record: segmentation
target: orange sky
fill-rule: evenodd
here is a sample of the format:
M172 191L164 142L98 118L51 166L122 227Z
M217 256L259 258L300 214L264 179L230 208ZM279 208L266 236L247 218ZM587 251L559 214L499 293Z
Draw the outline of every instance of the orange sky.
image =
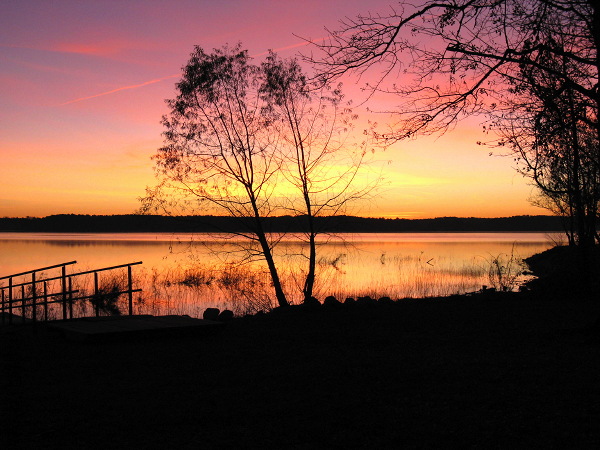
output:
M0 216L40 216L63 213L100 214L133 213L138 207L138 199L154 181L151 157L162 143L160 118L167 110L163 99L175 97L174 84L195 43L207 50L240 41L257 59L269 49L278 50L282 57L292 56L303 47L297 35L314 39L325 35L324 28L337 29L337 20L369 11L385 11L390 2L375 0L368 2L355 0L255 1L232 0L120 1L101 2L26 0L3 5L0 26ZM546 213L528 203L532 189L514 170L511 158L492 157L475 143L483 137L478 123L471 121L440 137L428 137L399 143L380 154L385 180L377 201L354 211L358 215L415 218L446 216L502 216ZM360 99L359 85L350 80L344 85L348 97Z

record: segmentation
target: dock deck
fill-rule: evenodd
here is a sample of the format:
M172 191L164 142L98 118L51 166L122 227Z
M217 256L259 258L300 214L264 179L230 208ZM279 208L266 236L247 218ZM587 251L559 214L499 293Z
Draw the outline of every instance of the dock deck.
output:
M78 341L91 342L125 338L142 338L160 335L205 335L214 334L222 330L225 324L221 322L193 318L188 316L172 315L163 316L139 315L132 316L89 317L65 321L49 322L46 327L62 334L65 338Z

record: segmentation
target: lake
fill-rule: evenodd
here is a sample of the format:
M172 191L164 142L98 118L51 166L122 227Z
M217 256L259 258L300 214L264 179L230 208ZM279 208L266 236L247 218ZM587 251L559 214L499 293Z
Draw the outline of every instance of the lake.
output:
M262 262L251 259L251 250L238 238L229 239L209 233L189 234L112 233L100 234L0 233L0 277L6 275L75 260L78 264L67 267L70 273L140 261L142 265L132 267L135 285L144 291L136 296L136 312L155 314L187 314L198 317L206 307L228 308L239 314L250 313L271 306L272 296L269 277ZM334 295L339 299L368 295L375 297L388 296L392 298L425 297L470 292L489 286L516 288L526 276L520 275L522 259L552 247L553 239L545 233L355 233L332 237L322 236L319 242L315 296L321 300L328 295ZM306 246L299 237L285 236L276 249L276 258L286 292L292 301L299 302L306 258Z

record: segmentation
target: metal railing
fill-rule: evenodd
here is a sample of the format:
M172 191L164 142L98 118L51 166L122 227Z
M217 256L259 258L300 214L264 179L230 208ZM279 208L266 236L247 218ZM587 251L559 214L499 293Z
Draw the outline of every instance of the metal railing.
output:
M38 312L40 312L44 321L49 321L49 308L57 303L63 320L74 318L73 304L79 301L88 300L92 303L96 316L100 315L102 300L109 298L116 299L123 295L127 295L128 305L128 314L133 316L133 294L143 290L133 288L132 266L142 264L141 261L68 274L67 267L76 264L76 260L63 263L0 277L0 284L5 280L6 285L0 285L1 296L0 311L3 325L7 322L11 325L18 312L23 323L29 320L35 322L39 321ZM100 272L116 270L126 268L127 272L126 286L121 290L116 283L108 292L101 285L99 277ZM84 290L74 288L78 280L88 275L93 276L93 293L88 293ZM48 271L60 271L60 275L50 276L43 275Z

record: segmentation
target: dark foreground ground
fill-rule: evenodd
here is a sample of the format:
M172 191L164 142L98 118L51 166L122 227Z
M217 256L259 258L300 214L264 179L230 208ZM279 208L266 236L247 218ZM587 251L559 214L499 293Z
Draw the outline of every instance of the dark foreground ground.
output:
M27 329L0 332L1 449L46 448L74 449L97 448L297 448L600 448L600 341L592 326L600 315L598 302L577 298L555 300L501 295L405 301L396 304L339 310L299 311L271 314L266 317L234 320L219 335L199 337L177 337L91 344L73 343L48 331Z

